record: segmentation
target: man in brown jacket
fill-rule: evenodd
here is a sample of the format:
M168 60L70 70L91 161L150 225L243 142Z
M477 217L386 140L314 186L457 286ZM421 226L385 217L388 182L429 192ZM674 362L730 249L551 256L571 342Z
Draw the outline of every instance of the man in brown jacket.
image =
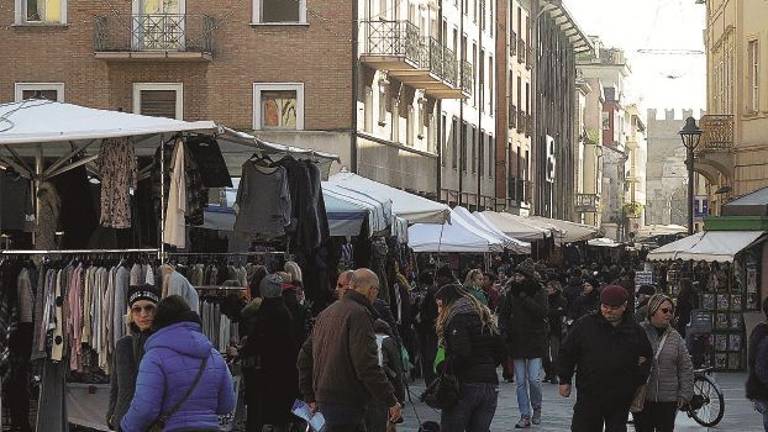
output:
M373 324L375 315L372 305L378 294L379 286L378 276L370 270L363 268L353 272L350 288L341 300L336 302L323 311L318 318L311 336L304 344L298 357L299 383L302 394L311 407L322 412L327 422L328 432L356 432L362 429L367 404L373 398L389 407L390 421L394 422L400 418L401 406L398 402L393 388L378 361L378 352Z

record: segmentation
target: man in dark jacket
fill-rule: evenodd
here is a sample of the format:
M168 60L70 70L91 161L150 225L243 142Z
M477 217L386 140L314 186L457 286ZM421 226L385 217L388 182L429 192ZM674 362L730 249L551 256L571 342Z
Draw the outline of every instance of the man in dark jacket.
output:
M519 264L512 276L512 280L499 308L500 327L508 345L510 354L514 362L515 378L517 385L517 399L521 415L517 428L526 428L541 422L541 376L542 360L546 353L548 325L547 319L548 311L547 295L540 283L532 260L528 259Z
M758 324L752 332L749 339L748 362L748 376L746 384L746 397L753 401L756 410L762 414L763 419L764 429L768 432L768 299L763 302L763 311L766 316L766 321Z
M545 378L545 382L557 383L556 372L557 359L562 336L563 320L565 316L567 307L566 301L561 292L560 287L560 282L556 280L550 280L546 286L546 290L548 297L548 315L549 333L547 338L548 346L544 359Z
M598 310L599 304L598 282L593 279L585 279L583 282L582 293L576 300L574 305L570 310L571 314L569 318L575 321Z
M358 269L353 274L350 289L341 300L331 305L319 315L311 337L304 344L298 358L299 384L303 396L313 409L319 409L325 417L329 432L344 431L352 432L361 430L367 405L372 398L389 407L389 421L395 421L400 418L401 406L396 397L393 388L378 361L378 352L373 324L375 312L371 306L379 291L379 279L370 269Z
M572 329L561 346L559 358L560 395L568 398L571 393L571 380L576 371L577 400L572 421L572 432L585 432L602 431L605 424L605 432L625 432L629 409L636 390L646 381L649 374L653 352L645 332L626 311L628 296L624 288L617 285L609 285L604 288L600 296L600 311L581 318Z

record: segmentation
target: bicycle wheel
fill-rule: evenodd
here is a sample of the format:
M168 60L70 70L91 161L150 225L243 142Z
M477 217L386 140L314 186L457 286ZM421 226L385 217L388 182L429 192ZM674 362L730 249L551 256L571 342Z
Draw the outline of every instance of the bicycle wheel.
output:
M723 418L725 406L724 397L721 391L714 381L708 376L705 375L695 376L694 383L694 397L700 396L701 400L701 406L696 409L691 409L688 414L699 424L706 427L712 427L718 424Z

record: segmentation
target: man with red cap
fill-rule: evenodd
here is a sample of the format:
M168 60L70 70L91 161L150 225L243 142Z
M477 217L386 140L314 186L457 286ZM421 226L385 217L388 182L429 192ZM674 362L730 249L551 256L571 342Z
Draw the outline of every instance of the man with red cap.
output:
M605 432L626 432L626 422L633 397L637 389L647 381L653 355L652 348L643 330L634 320L631 313L627 313L628 292L618 284L605 286L600 295L600 310L585 316L577 321L560 348L559 361L560 396L569 397L571 393L571 382L575 371L576 377L577 397L571 428L572 432L600 432L605 426Z

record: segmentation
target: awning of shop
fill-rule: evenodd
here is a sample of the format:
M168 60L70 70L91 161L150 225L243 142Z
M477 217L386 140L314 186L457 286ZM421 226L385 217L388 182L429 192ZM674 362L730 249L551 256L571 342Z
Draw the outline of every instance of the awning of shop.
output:
M534 241L543 239L551 236L551 230L535 226L528 222L526 218L508 213L502 213L490 211L485 211L481 213L477 212L473 213L484 221L510 237L520 240L527 241Z
M650 252L647 259L651 261L682 260L689 260L715 262L732 262L736 254L753 244L762 239L765 232L761 231L703 231L665 245Z
M450 208L445 205L395 188L352 173L339 173L329 177L329 183L340 188L371 196L379 200L390 200L392 204L392 211L395 215L404 219L411 223L442 224L450 219Z
M654 225L644 226L639 229L636 234L635 240L638 241L645 240L657 236L669 235L682 234L687 232L687 228L683 226L671 224L673 225Z
M368 214L369 231L371 234L385 231L393 221L392 206L391 201L384 199L380 199L376 197L340 187L330 182L322 182L322 188L325 199L329 197L355 205L364 207ZM332 217L330 214L326 204L326 212L329 213L329 224ZM360 232L359 227L355 234L350 235L356 235ZM339 234L345 236L351 234Z
M477 253L499 252L503 251L503 243L488 233L482 232L472 227L461 215L452 211L450 217L450 221L442 224L415 224L408 228L409 239L407 244L416 252L450 253L452 252Z
M588 240L587 245L595 247L600 247L615 248L619 247L623 245L622 243L615 242L612 238L602 237Z
M476 216L463 207L458 206L453 209L453 214L457 214L460 216L469 224L479 232L484 232L501 242L505 249L517 254L531 254L531 247L530 243L521 241L508 236L502 232L498 231Z
M338 198L324 191L324 199L328 222L331 236L356 236L360 234L363 223L369 214L368 209L364 205Z
M602 234L597 227L564 220L554 219L537 216L532 216L528 218L531 223L543 227L553 227L555 232L555 237L556 243L563 244L589 240L600 237Z

